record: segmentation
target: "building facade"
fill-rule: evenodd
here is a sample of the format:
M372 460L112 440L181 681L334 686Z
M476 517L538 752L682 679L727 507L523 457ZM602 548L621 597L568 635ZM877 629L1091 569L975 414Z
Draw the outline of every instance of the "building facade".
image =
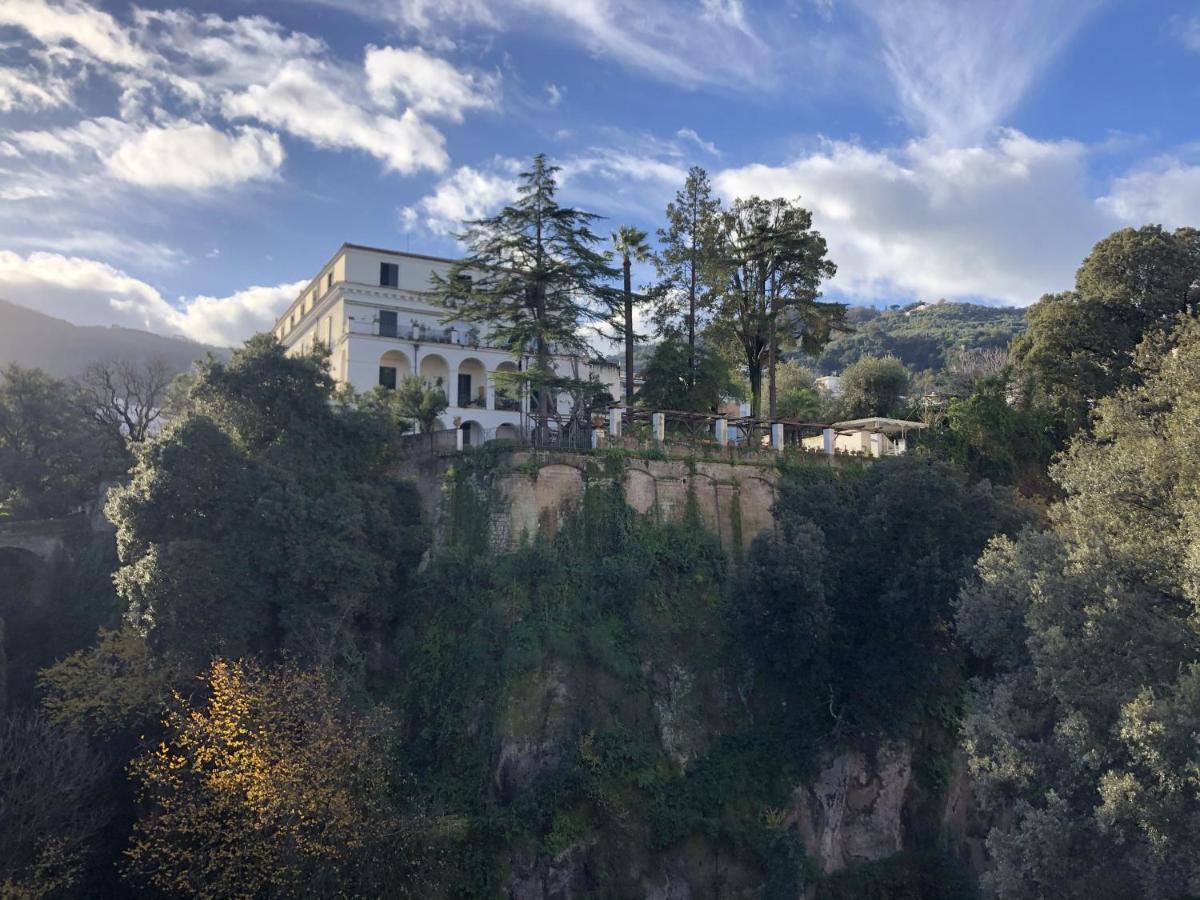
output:
M279 319L273 332L290 353L306 353L319 343L329 349L332 377L362 393L379 385L394 389L405 376L416 374L429 384L443 389L450 404L440 421L443 428L462 427L465 443L474 444L495 437L516 437L528 417L529 398L497 381L498 373L521 371L530 361L494 344L487 330L446 319L446 310L429 302L430 278L434 272L446 276L452 261L447 259L344 243ZM554 362L558 374L585 379L593 378L605 385L614 399L620 397L620 372L616 366L556 355ZM566 395L556 398L559 413L569 413L572 400Z

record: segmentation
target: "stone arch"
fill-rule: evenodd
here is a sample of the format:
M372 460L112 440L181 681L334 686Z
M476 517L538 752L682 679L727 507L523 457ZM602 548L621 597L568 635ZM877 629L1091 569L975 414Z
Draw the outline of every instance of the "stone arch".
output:
M472 420L462 421L459 427L463 433L463 446L478 446L485 442L485 432L482 426L479 422Z
M452 403L460 407L478 407L482 408L486 407L487 373L485 365L478 359L474 357L467 357L458 364L457 375Z
M511 411L515 412L520 410L519 387L514 383L497 380L496 375L500 373L515 375L520 371L517 365L513 360L505 360L497 365L491 374L491 379L494 392L494 407L499 410Z
M631 466L626 469L625 476L625 495L626 503L638 513L644 515L650 513L657 508L657 479L650 473L642 469Z
M419 375L430 386L440 388L447 393L447 398L452 401L456 398L452 397L452 387L450 383L450 368L445 358L438 353L426 353L420 357L419 368Z
M381 355L379 362L380 370L380 383L385 385L385 369L395 369L395 384L398 385L403 378L411 374L411 363L407 355L402 351L395 349L389 349Z
M494 438L498 440L518 440L520 435L518 428L514 425L510 423L504 423L497 427L495 433Z

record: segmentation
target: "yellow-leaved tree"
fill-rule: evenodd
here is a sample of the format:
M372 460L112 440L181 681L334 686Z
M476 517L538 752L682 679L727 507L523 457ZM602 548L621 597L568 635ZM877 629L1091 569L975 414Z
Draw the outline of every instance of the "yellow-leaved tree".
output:
M159 746L134 760L130 770L139 784L143 810L127 853L126 876L136 883L170 895L199 897L348 896L405 896L417 891L420 824L403 810L402 781L393 769L394 724L384 709L354 710L325 674L285 663L267 669L251 662L215 659L202 677L205 689L198 704L176 694L164 720L165 736Z

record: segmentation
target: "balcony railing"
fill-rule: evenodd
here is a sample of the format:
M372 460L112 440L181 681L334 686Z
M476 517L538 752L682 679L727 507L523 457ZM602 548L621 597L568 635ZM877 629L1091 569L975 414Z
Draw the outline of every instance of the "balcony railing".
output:
M422 324L406 325L399 323L393 328L374 320L352 318L350 322L350 334L377 336L421 343L445 344L467 348L504 349L491 343L479 335L477 331L431 326Z

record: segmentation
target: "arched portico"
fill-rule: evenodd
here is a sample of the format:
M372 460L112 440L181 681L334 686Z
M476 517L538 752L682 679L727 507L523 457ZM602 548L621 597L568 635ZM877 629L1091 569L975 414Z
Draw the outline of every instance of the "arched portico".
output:
M472 420L462 422L460 428L463 433L463 446L480 446L484 441L485 431L479 422Z
M394 389L403 378L411 374L411 366L408 356L400 350L391 349L382 354L379 363L379 385Z
M419 375L430 386L439 387L447 393L448 398L452 401L450 379L450 368L445 358L436 353L426 353L421 356L419 367Z
M495 431L495 440L517 440L519 437L519 432L516 426L509 423L505 423L498 426Z
M497 365L492 374L491 382L494 398L491 408L507 411L520 411L519 385L512 381L507 376L515 376L519 370L515 362L506 360Z
M481 408L489 408L487 401L488 380L486 368L480 360L474 357L468 357L459 363L454 397L451 402L462 408L474 407Z

